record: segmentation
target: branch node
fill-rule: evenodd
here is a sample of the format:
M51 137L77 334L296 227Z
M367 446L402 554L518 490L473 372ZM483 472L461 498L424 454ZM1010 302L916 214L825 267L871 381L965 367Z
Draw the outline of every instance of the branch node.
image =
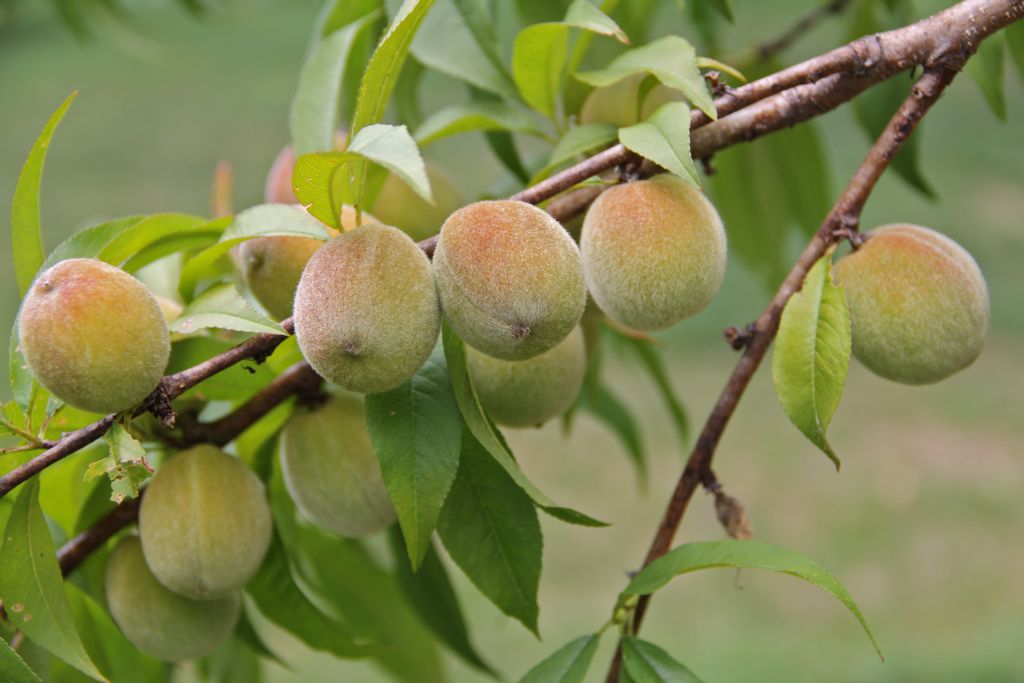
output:
M727 342L734 350L739 351L745 348L750 342L756 332L755 323L749 323L742 332L734 326L730 326L725 329L723 334Z
M174 427L177 417L176 413L171 404L170 393L163 379L155 390L147 397L144 404L145 410L153 414L159 421L162 426L169 429Z
M729 537L738 540L750 540L753 536L752 526L743 505L735 498L725 494L720 485L716 483L717 488L713 492L715 499L714 504L717 518Z

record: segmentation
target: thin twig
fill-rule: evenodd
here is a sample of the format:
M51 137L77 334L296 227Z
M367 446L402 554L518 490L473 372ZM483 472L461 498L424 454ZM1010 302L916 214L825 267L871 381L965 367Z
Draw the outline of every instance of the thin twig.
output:
M865 202L892 158L987 34L971 32L972 26L968 25L955 51L936 56L877 140L816 234L800 256L769 305L754 324L743 354L705 424L674 491L643 563L644 567L667 553L693 494L701 483L711 491L716 487L711 465L718 443L743 394L776 334L783 309L789 298L799 290L809 270L845 232L856 231ZM643 595L637 603L634 621L634 632L640 627L652 595ZM621 665L621 650L617 650L607 676L607 683L616 683ZM1024 5L1016 3L1015 19L1024 15Z
M261 417L293 395L317 390L322 380L305 362L300 362L288 369L232 413L214 422L201 426L201 430L193 441L202 440L219 445L223 445L233 440ZM92 527L76 536L61 547L57 554L60 567L64 577L69 574L92 552L101 546L114 535L131 524L137 519L144 488L138 498L124 502Z
M262 363L287 336L264 333L256 335L236 346L193 367L163 378L157 388L145 402L145 407L135 410L135 416L150 409L156 415L159 411L169 409L169 402L204 380L241 361L252 359ZM19 485L44 469L101 438L112 427L117 415L108 415L100 420L66 435L41 454L0 477L0 499ZM281 323L283 331L293 333L293 322L289 318Z

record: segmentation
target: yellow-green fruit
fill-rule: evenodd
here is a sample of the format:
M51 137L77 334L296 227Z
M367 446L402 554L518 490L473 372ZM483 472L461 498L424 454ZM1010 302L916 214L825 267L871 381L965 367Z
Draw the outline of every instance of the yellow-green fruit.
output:
M852 326L852 350L858 360L878 375L897 382L916 385L937 382L970 365L981 353L990 315L986 282L977 264L968 252L948 237L924 227L904 224L893 224L877 228L859 249L838 261L835 268L835 279L844 287Z
M200 601L189 599L169 590L156 579L146 563L138 536L128 536L122 540L111 554L106 568L105 589L108 606L112 617L126 638L143 653L165 661L179 661L200 658L214 651L232 632L240 614L241 599L237 592L216 600Z
M98 413L111 413L124 411L142 402L160 381L169 359L170 347L168 331L161 308L152 293L140 282L120 269L95 259L76 258L62 261L38 276L25 297L19 319L20 348L36 378L57 398L77 408Z
M148 486L140 508L139 527L142 545L148 565L162 584L178 594L197 600L217 599L241 588L257 571L271 540L272 522L262 483L244 463L211 445L200 445L177 454L161 466Z
M609 85L596 88L585 99L580 111L579 120L580 124L601 123L609 123L619 127L631 126L647 118L662 105L674 101L682 101L683 97L681 93L660 83L655 84L644 96L641 104L641 86L647 74L634 74Z
M494 358L471 348L467 349L467 364L480 400L486 411L497 423L511 427L539 426L569 409L575 400L581 388L586 368L584 337L578 326L563 340L551 349L525 360L511 361Z
M303 270L314 252L325 243L314 238L293 236L271 236L252 239L242 243L239 247L240 267L245 285L272 317L281 320L291 316L295 292ZM340 218L343 229L350 229L356 226L356 211L348 205L342 207ZM376 218L364 212L361 218L363 223L377 222ZM327 227L328 234L332 237L339 235L338 231Z
M431 186L434 204L429 203L414 192L404 181L392 174L387 177L372 207L372 211L382 223L395 226L410 235L414 240L418 241L436 234L449 214L464 204L463 197L460 191L441 168L428 161L425 166Z
M308 362L325 379L344 388L363 393L381 392L394 388L410 378L422 366L435 345L440 327L440 312L429 260L408 235L390 226L371 224L349 231L330 241L313 255L303 273L296 293L294 312L295 332L300 349Z
M337 534L348 537L363 537L383 529L396 520L395 512L383 482L379 463L372 448L366 424L365 409L361 398L353 395L333 396L322 406L308 413L297 412L290 419L281 436L281 464L286 487L301 511L315 523Z
M580 320L586 301L586 292L579 250L566 231L547 213L527 203L509 200L476 202L453 213L443 225L433 259L434 271L442 308L454 331L469 345L491 356L508 360L522 360L550 349L567 336Z
M611 188L600 195L590 208L584 221L580 245L588 286L598 306L609 316L625 326L639 330L654 330L667 327L704 309L714 298L724 279L726 260L726 235L717 211L703 193L674 176L663 174L647 180L628 183Z

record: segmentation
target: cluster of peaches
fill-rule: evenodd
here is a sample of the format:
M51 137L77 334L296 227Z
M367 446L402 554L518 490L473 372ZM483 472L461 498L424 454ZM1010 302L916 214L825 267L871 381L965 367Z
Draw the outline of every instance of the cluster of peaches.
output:
M587 362L580 321L589 302L620 326L643 331L663 329L706 308L723 284L726 262L726 233L715 209L703 193L674 176L664 175L607 188L588 210L577 241L543 209L513 200L483 201L455 209L443 222L431 261L408 233L423 222L422 212L437 210L387 187L372 210L406 231L367 216L358 227L351 207L342 212L343 231L325 243L305 237L262 237L243 243L236 258L247 290L276 319L293 316L298 348L317 373L340 390L314 410L297 409L281 436L281 466L287 489L305 516L343 537L362 537L388 526L395 517L366 428L362 394L388 391L409 380L433 352L443 318L467 345L467 365L482 404L496 422L510 426L537 426L569 409L581 389ZM229 634L238 619L241 588L255 575L271 542L272 522L262 483L243 463L216 447L203 445L179 453L161 466L147 488L140 512L139 535L124 538L107 563L107 598L114 620L139 649L165 660L191 659L208 653ZM852 321L854 355L878 375L911 385L935 382L970 364L979 355L989 317L987 287L975 261L959 245L929 228L891 224L875 230L859 248L838 262L834 274L845 290ZM125 271L93 259L69 259L39 274L24 300L19 319L20 348L37 380L59 399L84 410L109 414L133 410L155 389L167 365L171 346L163 312L152 292ZM272 175L291 177L287 153Z

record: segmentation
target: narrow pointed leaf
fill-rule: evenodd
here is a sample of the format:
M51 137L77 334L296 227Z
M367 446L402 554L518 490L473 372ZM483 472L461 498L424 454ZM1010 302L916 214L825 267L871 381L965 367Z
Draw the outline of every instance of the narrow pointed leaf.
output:
M395 563L395 578L406 599L425 625L449 648L471 666L488 674L496 675L493 669L483 660L470 641L468 629L462 611L446 570L432 544L428 545L420 567L414 571L405 550L405 542L399 529L392 527L389 533L389 538Z
M579 399L579 406L602 422L619 438L636 469L638 478L642 482L646 480L646 456L639 430L633 417L616 395L595 378L586 382Z
M1000 33L981 43L976 54L967 62L966 69L978 85L982 92L990 108L997 118L1006 122L1007 115L1004 88L1005 40Z
M698 570L727 567L763 569L791 575L809 582L837 598L855 617L865 632L877 653L882 656L877 643L861 612L847 590L823 567L811 558L780 547L756 541L724 541L691 543L678 546L650 564L634 577L623 593L627 595L641 595L653 593L677 576Z
M14 268L20 293L24 295L44 260L44 253L40 221L40 193L42 177L47 151L56 128L78 93L74 91L51 116L31 149L19 176L12 201L11 216L11 240Z
M569 27L563 23L552 22L532 25L522 30L515 39L512 64L513 76L523 100L533 108L551 119L556 115L564 67L568 53Z
M467 429L491 456L512 478L515 483L542 509L550 515L567 522L584 526L600 527L608 525L570 508L558 506L529 480L516 463L507 445L495 426L483 411L467 370L464 344L445 323L442 328L444 351L455 397Z
M316 44L307 58L300 73L299 84L291 105L289 123L293 148L297 156L312 152L329 151L334 147L334 137L339 121L339 100L341 96L343 75L359 36L377 19L379 12L371 13L331 33Z
M808 273L800 291L792 296L783 311L772 357L772 377L779 400L793 424L829 457L838 469L840 461L827 440L826 433L832 417L841 399L848 371L851 348L851 331L849 315L843 290L832 282L830 254L818 261Z
M637 355L645 369L655 384L665 403L680 439L681 444L685 447L689 440L689 422L684 408L673 387L663 358L658 348L648 341L620 335L621 340Z
M588 0L574 0L567 11L564 22L569 25L587 30L594 33L611 37L624 44L629 44L629 40L625 33L613 19L603 12L595 5Z
M90 677L100 681L105 680L88 655L74 624L60 569L57 564L53 539L39 504L39 479L33 478L23 485L7 522L0 554L0 595L11 623L23 632L27 638Z
M347 151L376 163L397 175L401 179L417 194L428 202L433 202L429 180L424 163L416 144L405 125L396 126L380 124L373 124L363 128L352 138Z
M667 36L627 51L618 56L605 69L576 73L577 78L591 85L598 87L609 85L634 74L641 73L650 74L667 86L678 90L696 107L713 119L717 116L710 92L698 67L695 49L689 42L678 36Z
M411 380L389 392L366 395L367 423L372 444L380 462L384 482L396 511L405 539L409 558L414 569L418 569L430 546L430 540L446 497L458 471L460 450L462 443L462 423L449 378L443 353L439 347Z
M537 635L538 604L537 599L543 541L534 503L470 433L464 436L458 475L446 502L438 523L438 532L451 557L473 583L504 613L518 620L531 631Z
M701 683L701 679L681 663L672 658L665 650L654 644L631 636L625 636L621 644L623 666L635 683Z
M592 661L599 642L599 635L591 634L576 639L567 644L542 661L525 674L518 683L582 683Z
M415 138L420 145L424 146L443 138L462 133L476 131L510 131L527 133L538 136L542 134L533 118L524 110L499 101L474 101L450 106L436 112L420 125L415 134Z
M188 334L207 328L226 329L245 332L279 334L283 334L281 327L253 309L232 284L225 283L210 288L186 306L180 315L167 327L173 332Z
M261 567L246 589L263 615L314 649L330 653L341 658L359 658L372 654L372 648L356 642L350 632L340 624L323 613L305 596L296 584L291 572L282 542L275 531L274 539Z
M689 106L680 102L672 102L662 106L646 120L632 126L619 130L619 140L628 149L656 163L695 187L700 188L700 178L690 153L690 125Z
M8 683L42 683L39 677L10 646L7 641L0 638L0 679Z

